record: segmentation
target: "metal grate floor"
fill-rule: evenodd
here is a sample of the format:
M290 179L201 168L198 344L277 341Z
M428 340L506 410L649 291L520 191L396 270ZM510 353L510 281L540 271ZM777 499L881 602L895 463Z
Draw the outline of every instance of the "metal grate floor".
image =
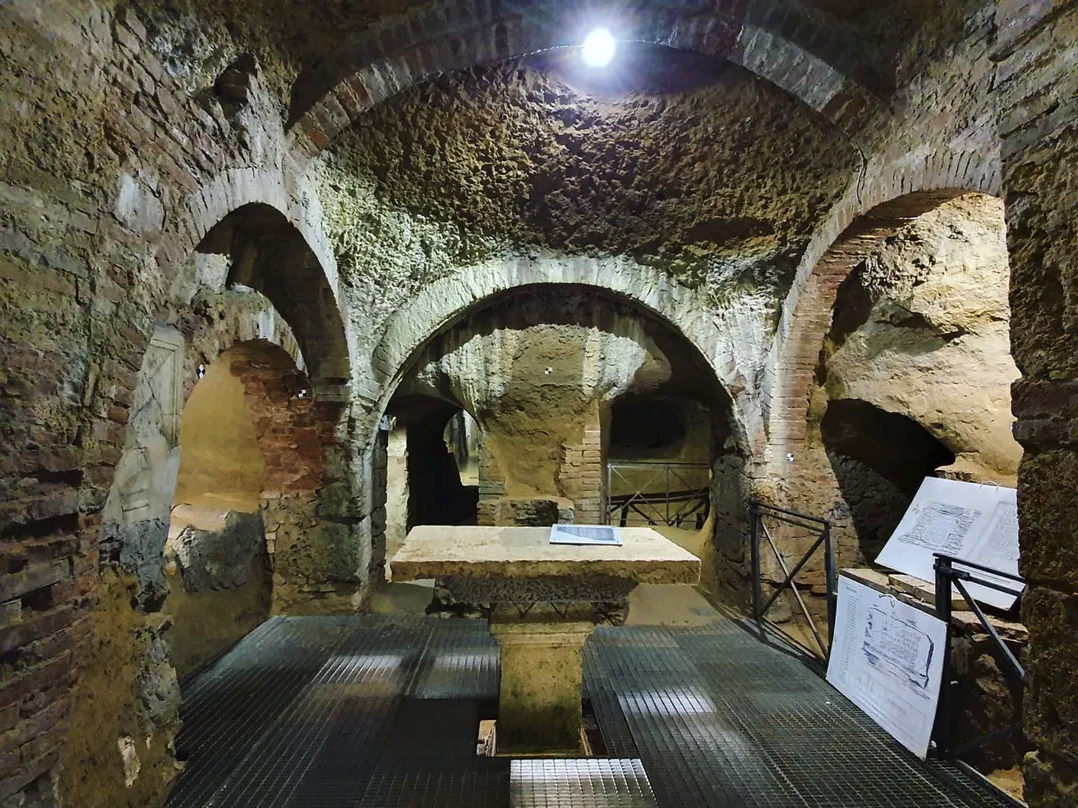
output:
M1011 804L956 767L937 761L921 763L908 754L793 654L760 641L737 621L720 619L699 628L599 628L585 651L585 695L591 702L609 757L580 760L512 760L474 757L480 711L497 698L497 646L480 621L368 616L273 618L184 686L183 729L177 743L189 759L166 807L353 808L624 808L704 806L779 808L970 808Z

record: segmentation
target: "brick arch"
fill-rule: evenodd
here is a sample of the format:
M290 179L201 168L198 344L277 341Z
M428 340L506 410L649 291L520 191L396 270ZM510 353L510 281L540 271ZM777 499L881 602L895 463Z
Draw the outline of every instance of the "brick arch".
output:
M372 387L369 393L375 418L379 418L414 359L436 335L489 299L526 286L557 285L590 287L626 301L661 320L700 354L731 402L731 427L737 444L746 457L753 453L753 444L761 440L764 432L755 390L751 386L751 373L737 367L731 338L736 324L723 325L693 292L660 271L618 258L563 257L546 259L516 258L473 267L424 287L411 301L391 317L372 353L370 372Z
M267 298L257 293L244 294L226 292L216 297L223 307L222 316L211 317L192 314L182 319L180 327L185 334L185 350L182 367L185 402L198 382L198 366L211 364L222 354L241 344L260 342L273 346L287 355L298 372L306 373L306 365L303 354L290 326Z
M323 571L311 563L312 556L337 552L325 542L332 533L318 530L323 518L320 514L320 491L334 480L325 460L337 441L335 434L341 408L337 403L318 401L310 393L310 381L296 362L286 339L282 344L257 336L233 341L226 330L212 357L218 361L227 358L229 372L243 387L243 401L265 469L259 492L250 492L258 498L266 539L266 549L273 562L273 610L286 611L324 583ZM207 358L189 342L187 361ZM199 383L197 375L185 385L188 398ZM191 426L181 417L181 432Z
M884 242L916 218L950 200L969 193L999 194L1001 189L999 158L970 153L934 154L920 170L880 172L885 178L874 184L860 199L847 197L834 208L828 224L818 232L802 260L797 276L783 307L783 316L772 352L773 379L766 403L768 429L768 451L772 464L804 445L809 399L821 347L830 328L833 308L839 287L854 268L881 248Z
M302 76L294 90L290 119L294 153L300 162L318 154L365 111L391 96L436 75L491 62L507 60L538 51L579 44L589 20L604 20L619 39L658 44L724 58L787 91L849 133L854 134L881 106L880 95L889 90L888 81L879 76L870 58L842 27L830 25L787 4L772 2L673 0L648 4L645 11L631 12L615 4L582 9L570 0L481 2L458 0L436 3L432 1L349 40L318 69Z
M203 234L193 248L197 252L227 254L232 256L229 284L240 283L255 289L271 301L278 313L286 320L300 347L315 386L324 393L347 384L351 374L346 332L339 302L335 264L320 256L317 247L330 256L328 244L312 246L301 229L303 221L297 222L273 203L280 200L270 200L247 202L228 209L223 217L213 220L214 214L206 213L203 223L214 221L207 229L197 228ZM222 207L245 198L234 194L222 201ZM341 397L336 390L332 397Z

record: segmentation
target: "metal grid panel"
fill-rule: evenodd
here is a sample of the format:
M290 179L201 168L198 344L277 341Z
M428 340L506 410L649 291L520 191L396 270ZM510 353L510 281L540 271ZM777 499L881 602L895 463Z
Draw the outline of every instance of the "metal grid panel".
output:
M621 707L610 676L606 668L595 651L595 644L589 643L585 646L584 655L583 688L584 697L589 699L608 755L615 758L639 758L636 745Z
M379 773L374 776L361 801L357 805L361 808L509 808L509 774L507 766L482 770L471 770L392 772Z
M805 665L803 658L763 643L736 621L718 620L698 628L600 628L585 650L585 686L612 759L573 761L515 761L512 788L508 761L474 757L479 703L497 695L496 646L481 622L367 616L346 618L275 618L184 686L186 702L181 743L192 750L189 766L170 797L169 808L209 805L354 807L497 808L513 805L584 806L780 806L969 808L1010 804L958 768L945 763L916 761Z
M535 759L513 760L510 772L510 805L514 808L657 808L657 803L642 762L638 759L593 759Z
M358 680L322 688L315 697L335 704L336 708L327 721L321 746L310 751L310 762L296 786L287 805L297 808L343 808L356 805L374 771L386 737L397 724L394 715L402 693L409 687L424 656L430 637L429 626L414 622L395 624L378 620L359 627L337 653L361 662L366 672Z
M801 805L789 785L752 748L750 743L730 716L723 714L706 690L700 672L677 647L672 636L661 630L629 629L616 639L620 647L599 650L613 674L619 701L660 804L704 806L778 806ZM634 649L627 639L639 635L642 646ZM602 644L606 632L596 632L596 640Z
M470 620L442 620L433 632L409 695L421 699L494 699L498 698L499 652L497 644L482 621Z
M346 619L315 617L311 618L272 618L245 638L231 651L205 670L184 688L183 726L177 740L177 747L188 754L186 766L167 803L167 808L196 808L205 805L274 722L323 666L331 653L353 629Z
M860 710L807 668L802 657L773 650L735 622L702 630L678 632L678 643L705 671L708 691L751 740L760 757L769 761L808 806L908 806L922 808L1004 806L1010 803L954 766L937 760L927 765L914 758Z

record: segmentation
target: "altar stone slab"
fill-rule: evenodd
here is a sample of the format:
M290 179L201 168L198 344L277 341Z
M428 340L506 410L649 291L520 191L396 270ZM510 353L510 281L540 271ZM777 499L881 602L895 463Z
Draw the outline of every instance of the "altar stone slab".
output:
M438 578L526 579L531 578L620 578L639 584L694 584L699 581L700 559L649 528L619 527L623 546L549 544L550 527L419 526L410 531L404 544L391 562L394 582Z

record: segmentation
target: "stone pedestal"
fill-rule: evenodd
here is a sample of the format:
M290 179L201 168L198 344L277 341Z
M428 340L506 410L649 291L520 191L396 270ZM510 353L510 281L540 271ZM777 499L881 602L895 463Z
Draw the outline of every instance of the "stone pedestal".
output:
M496 754L516 756L578 756L583 754L581 692L583 646L595 626L596 606L624 603L630 591L639 583L668 584L694 584L699 580L700 560L648 528L619 528L623 545L550 545L548 527L421 526L413 529L391 563L394 581L436 578L458 601L491 606L491 631L501 648L500 708L496 728Z
M581 697L583 646L596 625L591 621L551 622L525 621L512 622L492 619L491 632L500 645L501 674L496 746L498 756L578 756L583 755Z

